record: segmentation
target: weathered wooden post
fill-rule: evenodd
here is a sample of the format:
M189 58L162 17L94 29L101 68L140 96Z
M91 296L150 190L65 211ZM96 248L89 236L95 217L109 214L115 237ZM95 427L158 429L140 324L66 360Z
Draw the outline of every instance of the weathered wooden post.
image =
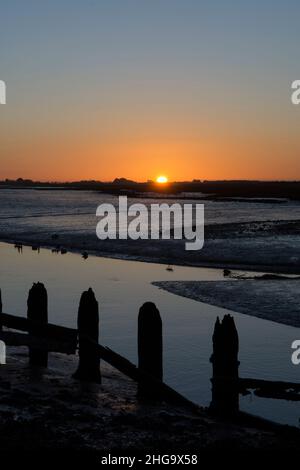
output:
M229 315L225 315L222 322L217 318L215 325L213 336L213 353L210 360L213 366L212 389L212 399L210 409L215 413L222 416L229 416L238 412L239 408L239 395L238 374L239 360L238 362L239 340L233 317Z
M29 292L27 303L27 317L31 324L29 331L29 335L30 334L38 336L39 334L40 327L48 323L48 304L47 291L42 283L38 282L39 283L34 283L32 287ZM48 351L44 350L40 350L35 348L29 347L29 361L31 365L38 366L47 367L48 363Z
M83 292L80 301L78 315L78 320L79 352L79 363L77 371L73 375L74 378L84 381L99 383L101 383L100 362L100 358L98 350L99 328L99 313L98 304L93 291L90 287L87 291Z
M159 312L154 303L146 301L140 309L138 319L138 366L140 370L162 381L163 377L163 352L162 329L162 321ZM146 382L140 382L138 386L138 396L146 398L159 398L159 393L157 389Z

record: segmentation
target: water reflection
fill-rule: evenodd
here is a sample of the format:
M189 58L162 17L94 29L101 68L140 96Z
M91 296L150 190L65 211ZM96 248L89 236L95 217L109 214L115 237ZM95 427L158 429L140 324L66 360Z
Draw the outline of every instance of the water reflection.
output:
M49 321L61 325L75 327L79 299L83 290L92 287L100 304L100 339L103 344L111 347L135 362L137 353L137 318L139 307L146 301L155 302L161 313L163 321L164 345L164 371L165 381L191 399L202 405L208 405L211 396L210 389L211 366L209 359L212 350L211 339L214 323L217 315L223 315L226 310L173 295L151 285L151 281L174 280L223 280L223 270L202 268L174 267L174 271L167 271L165 265L101 258L90 256L85 260L79 255L74 254L56 255L49 250L33 251L27 247L22 250L14 249L13 245L0 243L0 257L1 261L0 284L2 291L3 311L22 316L26 315L26 304L28 291L33 282L40 281L47 287L49 299ZM292 365L290 358L290 344L300 335L298 329L239 314L234 315L240 338L240 374L249 377L295 381L299 381L299 368ZM297 403L284 402L280 400L266 400L247 396L241 399L241 408L281 422L297 425L300 414Z

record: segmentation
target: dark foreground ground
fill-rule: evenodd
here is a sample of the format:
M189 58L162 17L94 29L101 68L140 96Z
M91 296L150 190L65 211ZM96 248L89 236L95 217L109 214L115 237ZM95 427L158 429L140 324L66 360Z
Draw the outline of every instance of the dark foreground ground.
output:
M192 411L186 408L163 403L159 404L139 403L136 398L136 384L102 363L103 382L101 386L84 384L74 381L70 376L76 368L77 358L52 353L48 369L41 370L29 368L26 348L8 350L7 364L0 366L0 450L23 451L53 450L76 451L94 451L119 455L138 452L147 453L209 452L219 450L230 452L260 450L294 452L300 450L300 432L295 428L275 425L261 421L247 422L244 418L235 423L220 421L210 416L206 410Z

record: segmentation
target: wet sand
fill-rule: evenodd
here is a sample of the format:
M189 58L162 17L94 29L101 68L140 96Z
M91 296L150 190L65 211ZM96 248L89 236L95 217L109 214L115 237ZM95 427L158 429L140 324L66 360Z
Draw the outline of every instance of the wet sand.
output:
M57 233L37 231L30 227L26 232L18 233L19 232L1 231L0 240L9 243L18 243L52 249L91 254L97 256L140 261L190 266L223 268L292 274L300 274L300 222L295 221L283 222L256 222L237 224L224 224L205 227L205 241L203 249L198 251L185 251L185 240L110 240L100 241L94 233L63 232Z
M201 302L212 305L275 322L300 328L300 279L254 280L249 279L243 280L210 281L171 281L153 282L154 285L171 293L192 299Z

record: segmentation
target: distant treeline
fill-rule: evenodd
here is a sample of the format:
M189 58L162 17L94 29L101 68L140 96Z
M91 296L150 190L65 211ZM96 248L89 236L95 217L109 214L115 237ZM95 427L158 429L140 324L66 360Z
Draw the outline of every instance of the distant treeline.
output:
M89 190L98 191L111 194L125 194L133 196L137 196L141 193L155 193L173 195L178 195L181 193L202 193L202 195L206 195L211 199L217 199L230 197L243 198L287 198L293 200L300 200L300 181L254 181L250 180L216 181L196 180L189 182L173 182L163 185L150 181L140 183L122 178L117 179L112 182L104 182L91 180L87 181L62 182L44 182L34 181L20 178L16 180L8 180L0 181L0 188L25 188L44 189Z

